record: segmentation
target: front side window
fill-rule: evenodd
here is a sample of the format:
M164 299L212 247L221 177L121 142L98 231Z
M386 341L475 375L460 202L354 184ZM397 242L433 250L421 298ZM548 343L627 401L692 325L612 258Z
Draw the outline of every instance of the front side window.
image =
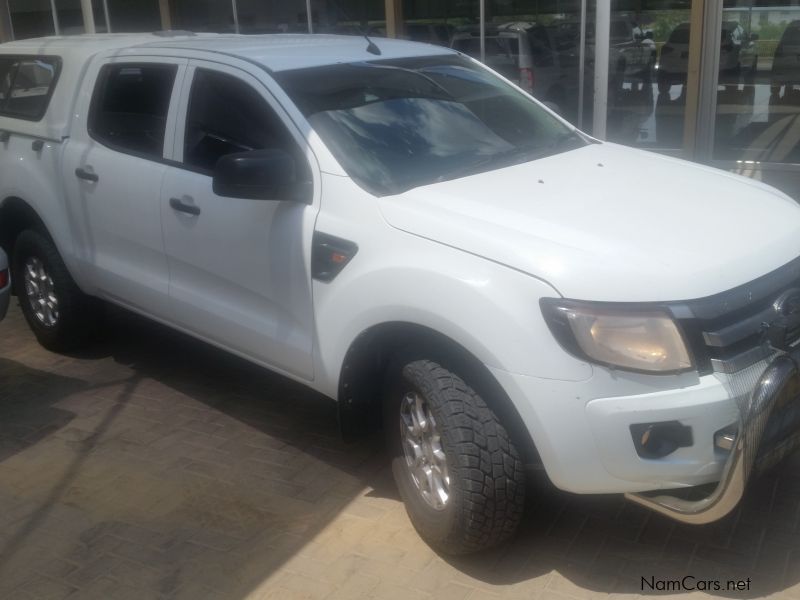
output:
M184 145L184 164L210 174L220 158L228 154L270 149L282 150L291 153L301 166L304 162L293 139L279 117L259 93L245 82L231 75L207 69L196 69L192 85L188 109Z
M115 150L151 158L162 158L168 111L177 69L177 65L151 64L113 64L104 66L99 76L89 115L89 129L93 138Z
M0 59L0 115L29 120L40 120L46 111L57 77L60 61L52 58L11 57Z
M512 86L462 56L397 59L336 65L277 73L276 78L351 177L366 189L377 195L395 194L416 187L524 162L584 145L585 141L580 135Z

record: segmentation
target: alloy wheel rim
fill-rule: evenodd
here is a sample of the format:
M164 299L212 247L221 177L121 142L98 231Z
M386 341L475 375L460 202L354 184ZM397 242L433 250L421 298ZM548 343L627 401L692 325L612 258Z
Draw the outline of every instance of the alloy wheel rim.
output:
M59 303L53 280L40 259L36 257L29 257L24 266L24 282L25 292L30 306L38 321L46 327L53 327L58 323L59 315Z
M401 437L406 467L411 478L422 498L428 505L437 510L444 510L450 499L450 479L448 466L441 440L441 435L429 406L423 397L415 392L408 392L402 399L400 410L400 421Z

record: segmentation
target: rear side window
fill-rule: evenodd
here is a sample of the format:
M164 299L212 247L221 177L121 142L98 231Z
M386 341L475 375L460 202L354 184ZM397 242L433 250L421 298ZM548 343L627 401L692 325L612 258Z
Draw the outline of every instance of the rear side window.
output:
M89 115L89 132L94 139L115 150L148 158L162 158L168 111L177 69L177 65L141 64L113 64L103 67L96 85Z
M56 58L22 57L2 57L0 61L0 115L29 120L38 121L44 116L57 79L60 66L60 60Z

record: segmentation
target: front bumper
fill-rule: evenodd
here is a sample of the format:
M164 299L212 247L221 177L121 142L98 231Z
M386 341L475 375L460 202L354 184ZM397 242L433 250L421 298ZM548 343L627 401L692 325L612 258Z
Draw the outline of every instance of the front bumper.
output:
M565 491L582 494L624 493L669 489L700 485L718 480L726 457L713 448L714 432L736 423L738 416L737 404L723 382L713 375L700 377L695 373L656 378L595 368L591 377L582 381L567 381L516 374L490 367L491 372L510 398L533 441L546 473L555 486ZM659 460L648 460L638 456L631 434L630 425L659 421L678 421L694 429L696 442L691 448L681 448L669 456Z
M553 484L563 490L580 494L623 493L634 500L686 521L700 523L719 518L725 505L712 499L696 506L672 499L670 490L681 489L699 493L697 486L723 481L719 494L726 503L735 505L746 483L754 469L764 468L795 449L800 435L800 401L792 401L794 417L773 419L762 415L774 413L776 405L786 404L786 393L791 383L800 379L794 366L800 357L787 356L753 365L736 375L718 374L699 376L693 373L658 378L595 368L591 377L582 381L564 381L525 376L489 367L492 373L511 399L534 442L543 466ZM694 439L692 446L680 448L663 458L649 459L637 454L631 429L635 424L676 421L692 430ZM730 430L749 432L736 437L730 451L716 446L715 433ZM756 458L752 458L753 448L761 448ZM703 511L704 505L713 505L715 510ZM760 427L766 427L766 433L757 434ZM655 500L647 494L663 494Z
M797 414L800 409L800 387L798 383L800 376L800 349L791 353L778 356L769 365L763 373L751 393L739 396L737 400L739 411L737 434L732 448L723 469L721 478L711 495L698 500L689 500L670 495L650 496L638 493L629 493L625 496L634 502L685 523L702 524L713 522L729 514L738 504L753 473L773 465L800 446L800 427L797 422Z

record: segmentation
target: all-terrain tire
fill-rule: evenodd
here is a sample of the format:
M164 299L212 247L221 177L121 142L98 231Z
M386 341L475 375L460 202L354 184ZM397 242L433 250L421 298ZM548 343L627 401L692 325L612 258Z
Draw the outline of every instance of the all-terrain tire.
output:
M412 523L422 538L435 549L446 554L466 554L492 547L513 536L523 515L525 491L523 463L517 450L497 416L480 396L457 374L431 360L410 360L399 357L390 367L384 405L384 418L394 477ZM401 416L401 405L410 394L417 394L423 399L438 431L449 474L449 497L443 507L435 508L426 500L409 467L403 447L406 442L402 431L405 424Z
M18 236L14 246L12 262L12 277L16 294L26 321L42 346L52 351L61 352L77 349L85 345L93 333L98 305L97 301L83 294L74 281L51 239L39 231L25 230ZM30 264L41 265L42 271L48 277L47 288L56 299L56 318L51 322L36 313L42 314L40 307L35 305L37 300L31 298L26 287L26 269Z

